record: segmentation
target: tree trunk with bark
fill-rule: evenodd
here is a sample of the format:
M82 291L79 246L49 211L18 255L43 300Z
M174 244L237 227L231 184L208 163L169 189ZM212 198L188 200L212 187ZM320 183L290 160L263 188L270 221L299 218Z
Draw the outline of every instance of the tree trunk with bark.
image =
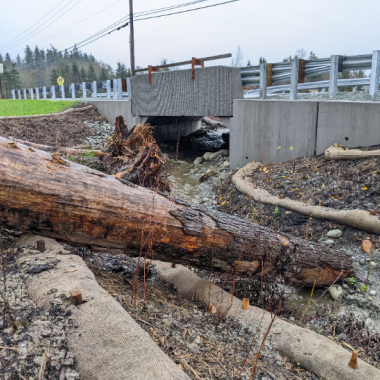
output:
M227 214L205 209L178 199L167 197L157 192L128 183L124 184L114 177L63 159L56 153L43 152L0 137L0 224L5 227L63 240L70 243L125 249L127 253L177 263L215 270L229 270L251 272L255 278L265 273L274 280L282 278L287 282L310 285L316 280L318 285L329 285L338 277L346 277L352 272L352 260L345 252L335 250L301 239L290 236Z

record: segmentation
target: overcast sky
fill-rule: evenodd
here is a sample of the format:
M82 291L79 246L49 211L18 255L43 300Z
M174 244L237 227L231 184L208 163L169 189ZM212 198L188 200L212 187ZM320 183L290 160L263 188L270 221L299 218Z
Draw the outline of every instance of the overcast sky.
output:
M242 0L228 4L177 15L135 22L136 65L145 67L150 64L157 64L165 57L169 62L187 60L194 56L203 57L227 53L235 53L239 45L244 55L244 65L248 60L257 65L260 56L264 56L268 62L277 62L292 54L299 48L303 48L309 53L311 49L319 57L327 57L333 54L364 54L380 48L380 40L376 25L379 24L380 0L320 0L316 1L304 0ZM27 43L33 48L36 44L45 48L52 44L60 50L83 40L129 14L129 0L123 0L28 0L1 0L0 11L0 46L4 45L25 31L58 4L63 2L49 17L66 4L70 3L62 13L78 2L78 4L47 28L33 37L28 35L33 28L24 35L27 39L17 46L6 48L0 47L0 53L4 55L8 50L13 58L19 53L23 58L23 49ZM119 60L129 65L129 27L113 33L83 48L82 52L93 53L96 58L110 64L114 67ZM188 2L193 0L134 0L134 13ZM58 35L54 35L111 5L112 6L84 22ZM182 10L223 2L228 0L209 0L202 3L181 9ZM230 64L232 60L228 59L206 64Z

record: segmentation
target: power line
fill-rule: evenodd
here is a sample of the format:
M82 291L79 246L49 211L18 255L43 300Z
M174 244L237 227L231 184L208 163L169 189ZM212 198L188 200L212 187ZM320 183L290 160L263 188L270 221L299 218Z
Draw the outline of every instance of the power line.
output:
M62 0L61 2L50 11L34 24L22 33L6 43L0 46L0 48L5 45L7 45L16 39L24 34L36 25L41 21L53 11L66 0Z
M80 0L76 3L64 13L59 15L57 18L43 28L39 30L34 34L31 36L29 36L21 41L17 43L7 47L6 49L8 49L19 45L24 42L28 39L35 36L55 22L60 18L62 17L77 5L83 0ZM49 21L65 8L71 3L75 0L71 0L70 2L61 9L54 15L50 18L43 24L38 27L40 27L44 25L45 23Z
M102 30L82 41L64 50L72 50L75 48L81 48L104 37L107 35L119 30L127 26L129 24L125 20L129 20L129 16L126 16ZM229 0L224 2L223 2L202 7L199 7L187 10L169 13L168 14L145 17L134 19L134 21L140 21L155 18L157 18L174 15L204 9L239 1L241 0ZM40 60L39 62L32 63L28 65L20 66L16 69L23 69L30 68L45 62L48 62L54 59L57 59L57 57L53 57L49 59ZM183 7L188 5L183 4L176 6L177 8L182 6ZM151 11L146 11L145 14L148 14L148 12L155 12L156 10ZM208 0L199 0L195 2L202 2ZM117 24L118 26L111 30L110 29ZM124 21L126 24L119 25ZM62 53L62 50L58 52ZM9 69L5 71L10 71Z
M138 21L150 19L154 18L158 18L172 15L190 12L203 9L209 8L213 7L230 3L239 1L241 0L231 0L223 2L202 7L195 8L187 10L175 12L167 14L154 16L142 18L139 18L133 21Z
M32 45L36 45L41 44L40 43L52 38L70 29L99 14L123 0L119 0L95 13L88 17L69 27L53 35L48 37L43 40L41 40L34 44L30 44Z

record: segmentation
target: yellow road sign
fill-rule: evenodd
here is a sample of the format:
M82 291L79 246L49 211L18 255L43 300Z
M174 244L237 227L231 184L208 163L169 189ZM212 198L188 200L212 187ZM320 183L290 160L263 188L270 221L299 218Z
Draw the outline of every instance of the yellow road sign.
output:
M64 79L61 75L57 80L58 85L63 85L64 83Z

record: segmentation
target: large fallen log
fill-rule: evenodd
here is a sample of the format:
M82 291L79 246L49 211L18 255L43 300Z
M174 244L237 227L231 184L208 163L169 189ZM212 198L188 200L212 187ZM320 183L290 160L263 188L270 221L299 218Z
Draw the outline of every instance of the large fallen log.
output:
M134 185L124 185L114 177L63 159L58 154L39 151L0 137L0 224L5 227L55 238L72 243L124 249L134 255L147 255L151 258L209 269L213 266L214 270L236 270L250 272L259 277L264 272L274 280L282 278L286 282L310 285L316 280L318 285L331 284L335 279L348 276L352 270L351 258L343 252L335 250L301 239L286 235L233 216L201 208L183 201L166 197L154 191Z

